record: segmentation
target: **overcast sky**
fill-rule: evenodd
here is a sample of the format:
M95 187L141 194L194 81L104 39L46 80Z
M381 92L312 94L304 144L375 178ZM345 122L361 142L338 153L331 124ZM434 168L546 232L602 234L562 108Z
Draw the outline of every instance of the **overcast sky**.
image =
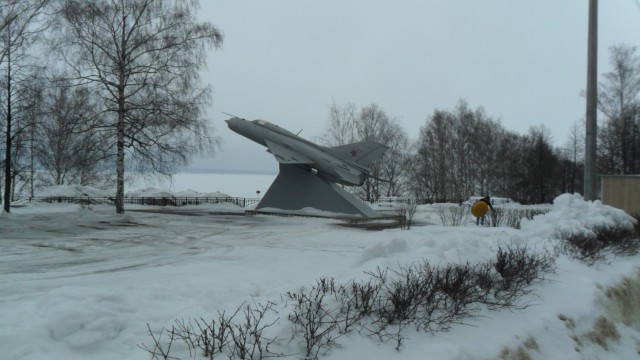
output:
M523 134L532 126L543 125L551 130L554 143L561 146L566 140L572 123L584 119L585 99L580 95L586 84L587 0L284 0L201 0L201 18L214 24L224 32L225 38L222 49L209 51L208 69L203 73L203 83L212 84L214 91L213 104L207 113L223 140L223 148L212 157L195 161L192 168L270 171L277 171L277 162L263 147L229 130L223 120L229 118L223 111L251 120L260 118L277 124L311 140L324 132L329 106L333 101L341 105L351 102L359 107L376 103L401 124L411 139L416 139L420 128L435 109L452 109L460 99L466 99L472 109L482 106L488 115L501 121L505 129ZM640 47L640 2L636 0L601 0L599 7L599 74L609 71L609 47L617 43Z

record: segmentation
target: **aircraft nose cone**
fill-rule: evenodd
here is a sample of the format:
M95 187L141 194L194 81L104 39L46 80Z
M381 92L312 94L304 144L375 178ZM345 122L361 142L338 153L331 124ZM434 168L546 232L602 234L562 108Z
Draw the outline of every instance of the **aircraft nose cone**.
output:
M228 124L228 128L236 132L237 132L243 128L243 121L238 118L234 117L224 121Z

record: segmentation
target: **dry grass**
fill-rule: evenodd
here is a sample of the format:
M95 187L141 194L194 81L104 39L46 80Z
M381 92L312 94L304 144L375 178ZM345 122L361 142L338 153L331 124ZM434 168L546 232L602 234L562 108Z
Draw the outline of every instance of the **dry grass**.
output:
M514 349L503 347L498 357L499 360L533 360L529 352L534 351L539 352L539 347L536 341L533 337L528 337L522 344L518 346Z
M520 346L515 349L503 348L498 358L498 359L503 360L532 360L532 359L527 350L522 346Z
M584 335L585 338L607 350L609 350L608 344L608 340L614 341L616 342L620 340L620 335L615 325L612 321L608 319L601 315L595 322L592 329Z
M592 343L597 345L608 352L612 343L620 342L621 336L617 326L625 325L640 330L640 268L633 277L626 277L616 284L600 289L603 291L602 300L604 312L595 320L590 329L586 332L581 334L573 334L569 337L575 342L576 347L576 351L580 352L586 343ZM576 326L573 320L559 313L558 318L563 321L569 330L574 331ZM640 341L636 343L640 345ZM640 355L640 347L638 349Z
M607 287L604 292L605 296L605 305L610 318L616 322L620 322L627 326L640 330L640 269L637 269L635 276L623 278L620 282L612 286Z

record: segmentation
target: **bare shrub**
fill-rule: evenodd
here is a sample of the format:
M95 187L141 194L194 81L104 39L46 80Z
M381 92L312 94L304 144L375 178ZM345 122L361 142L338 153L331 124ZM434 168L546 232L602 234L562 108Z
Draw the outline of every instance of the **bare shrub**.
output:
M280 357L285 355L272 352L270 346L278 341L278 339L265 337L264 331L276 323L277 317L269 322L265 321L271 313L275 313L273 302L269 302L265 305L257 304L240 306L232 314L228 315L224 312L219 312L217 320L207 321L203 319L183 320L177 320L171 330L162 329L159 335L155 336L149 326L149 333L152 338L154 345L150 347L144 344L138 346L148 352L152 359L180 359L170 354L172 345L178 340L186 344L191 358L198 354L205 358L212 359L222 356L235 359L261 359L273 357ZM163 333L168 334L169 338L163 343L161 339ZM234 321L241 312L244 316L240 322Z
M264 337L264 330L272 326L277 322L277 318L269 322L265 321L270 312L274 312L273 307L274 303L268 301L267 305L256 304L252 307L248 305L244 308L243 313L244 317L242 322L233 324L230 334L231 339L230 344L230 358L245 359L260 359L277 355L270 350L270 346L277 341L277 337L271 338Z
M529 208L508 208L497 206L489 214L489 226L496 227L500 226L509 227L516 229L520 229L522 219L532 220L535 216L546 213L550 210L545 209Z
M147 324L148 331L154 344L150 347L144 344L138 345L138 347L147 352L150 356L152 360L162 360L179 359L169 355L171 351L172 346L176 339L175 335L173 331L166 331L163 327L160 331L156 337L149 324ZM162 337L164 333L168 334L169 338L166 342L166 344L163 344Z
M172 333L187 345L190 353L200 351L202 356L213 360L217 354L222 354L228 351L231 341L231 335L233 331L232 321L242 308L238 307L232 315L228 315L224 312L219 312L217 320L206 321L203 319L196 319L186 322L183 320L177 321L172 330Z
M471 316L477 311L477 306L480 302L482 298L482 292L475 282L475 268L468 263L464 264L450 264L439 270L439 289L442 293L441 308L436 317L436 323L440 330L448 330L452 324L460 322L463 318Z
M416 266L417 279L420 281L416 313L413 321L417 329L421 329L425 331L432 332L440 330L443 324L446 323L447 312L441 312L445 295L443 291L443 275L439 268L432 265L426 261L423 261Z
M418 329L423 329L427 331L437 331L437 324L436 314L440 307L444 297L441 285L442 281L442 274L440 269L423 260L422 263L402 266L397 270L382 269L378 268L375 273L368 273L382 285L382 295L380 306L374 313L376 328L376 335L382 338L395 337L383 331L391 325L401 326L408 322L413 322Z
M457 226L462 225L466 222L469 212L468 207L458 205L454 204L436 204L434 207L436 213L444 226Z
M500 275L502 279L503 288L512 288L516 284L523 283L527 285L538 282L544 279L541 275L545 273L553 271L555 264L555 257L548 252L534 252L527 246L516 246L508 245L504 247L500 245L497 250L495 262L493 265L495 269Z
M352 282L352 291L353 297L351 298L355 308L359 310L363 316L369 315L378 308L381 289L381 285L370 280L365 282Z
M529 247L508 245L497 248L495 259L473 265L468 263L434 266L427 261L401 266L396 270L380 268L368 273L370 279L339 284L332 278L320 278L310 287L286 293L286 307L291 307L287 318L292 324L290 341L300 344L305 359L316 359L336 346L338 337L356 330L367 336L377 337L381 342L394 342L397 350L401 348L405 339L404 330L408 325L427 332L446 331L454 324L476 315L483 305L491 310L524 308L518 301L531 292L530 286L544 280L545 273L553 270L555 257L547 252L534 252ZM271 346L279 344L278 338L265 336L265 331L279 321L273 302L265 304L242 305L231 314L219 313L218 319L208 322L203 320L177 321L170 331L163 330L157 336L149 330L154 343L152 347L140 346L155 359L176 359L169 354L176 339L186 343L191 356L199 351L205 358L224 357L236 359L257 359L286 356L271 350ZM168 341L160 341L164 333L169 335Z
M584 262L588 264L592 264L605 259L610 255L621 256L631 256L637 254L640 250L640 234L637 230L638 226L636 222L634 229L619 225L608 227L602 226L593 228L590 233L560 233L556 236L563 241L557 246L557 251Z
M580 260L590 264L603 260L606 256L605 250L601 243L598 242L594 234L576 233L560 233L556 236L561 240L557 247L557 252L568 255L572 258Z
M379 281L383 289L383 304L378 310L377 315L384 321L384 325L399 323L406 320L414 318L418 304L417 302L421 286L419 277L414 265L402 267L397 272L393 272L399 276L393 277L388 277L388 269L383 270L378 268L376 273L368 273Z
M520 229L522 219L532 219L538 215L547 213L549 209L533 208L518 208L495 206L492 211L489 211L486 216L487 221L483 221L483 226L492 227L497 227L502 226ZM437 204L434 207L436 213L445 226L457 226L465 224L469 216L469 207L452 204Z
M397 209L401 229L410 230L412 224L413 218L417 209L417 203L404 203Z
M492 265L499 277L498 282L493 290L495 302L490 304L492 307L504 307L511 308L516 307L516 301L531 292L530 286L545 280L544 274L554 271L556 256L547 251L539 252L532 251L528 246L516 246L508 245L504 247L499 246L496 253L496 257Z
M340 299L341 311L341 315L338 321L340 328L341 333L349 332L353 327L366 317L371 317L372 314L378 312L381 306L382 291L383 289L382 284L371 279L359 282L351 281L344 289L343 295Z
M341 335L339 330L338 321L338 316L341 312L335 301L336 297L340 292L340 286L336 287L334 278L322 278L308 290L303 288L294 293L290 292L286 294L288 299L293 302L293 310L288 316L289 321L293 324L291 341L293 341L298 335L302 336L304 342L305 358L317 359L322 350L323 354L329 351L332 347L337 345L336 340Z
M398 270L380 269L369 274L381 284L383 293L380 309L373 313L376 326L372 332L383 340L392 337L386 329L392 325L401 325L408 322L425 331L446 331L453 323L461 323L463 319L474 315L479 309L479 305L483 304L492 309L515 308L523 308L528 305L517 303L522 297L531 293L530 286L544 280L546 273L553 271L555 264L555 256L549 252L535 252L524 246L508 246L498 248L495 260L472 265L468 263L460 264L450 264L439 267L434 266L425 261L416 265L402 266Z

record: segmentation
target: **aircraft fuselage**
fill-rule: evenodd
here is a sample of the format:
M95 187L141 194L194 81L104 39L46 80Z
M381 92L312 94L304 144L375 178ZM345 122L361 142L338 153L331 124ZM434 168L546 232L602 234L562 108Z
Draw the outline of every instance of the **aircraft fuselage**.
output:
M291 165L296 165L314 172L330 181L348 185L354 185L361 186L369 173L368 168L348 159L349 155L355 159L359 149L354 148L350 151L344 147L339 150L343 152L347 151L350 153L342 154L335 148L323 147L302 138L293 133L278 126L263 120L257 120L249 121L235 117L225 121L231 130L268 148L268 152L272 154L280 164Z

